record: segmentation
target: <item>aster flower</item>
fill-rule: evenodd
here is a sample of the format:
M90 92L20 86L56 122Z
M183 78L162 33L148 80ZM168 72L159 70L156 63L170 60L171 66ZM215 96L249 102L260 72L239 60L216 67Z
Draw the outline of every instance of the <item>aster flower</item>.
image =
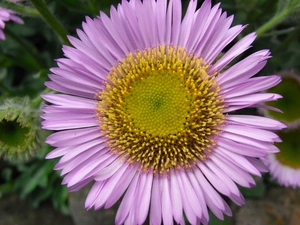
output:
M296 96L300 96L300 81L299 76L293 71L283 71L278 74L282 77L282 83L266 91L271 92L275 91L284 97L284 101L280 100L276 102L268 102L267 104L272 107L276 107L281 109L285 112L284 114L264 109L259 110L266 116L277 119L287 124L288 128L285 130L278 133L279 137L284 141L276 144L280 151L279 153L273 154L269 154L266 158L266 163L270 171L271 176L278 181L278 183L284 186L296 188L300 186L300 161L299 154L300 150L299 148L300 144L298 143L300 131L300 123L299 110L300 104Z
M209 223L208 208L219 218L223 220L223 214L231 215L231 210L220 194L227 196L239 206L245 202L236 184L246 187L253 187L255 183L251 174L258 176L267 169L259 159L278 150L272 143L281 140L271 130L281 130L285 125L275 120L258 116L227 114L240 109L251 107L263 107L263 103L281 98L275 93L258 93L279 83L281 78L275 75L263 77L252 77L264 67L270 55L268 50L258 51L229 67L230 62L250 47L256 36L253 32L236 43L217 61L217 56L246 27L241 25L231 26L234 16L229 16L217 5L211 7L211 1L207 0L197 9L197 1L191 0L182 21L182 9L180 0L144 0L132 0L128 2L124 0L117 8L111 7L110 17L101 12L99 17L92 19L87 17L82 30L77 29L78 39L69 35L69 40L74 47L64 46L63 51L66 57L57 60L58 67L51 69L50 81L46 83L48 87L63 94L47 94L42 97L50 103L43 108L43 128L58 131L47 138L47 143L57 148L47 155L48 159L62 157L54 169L62 170L63 182L72 191L76 191L93 181L94 184L87 197L85 205L87 209L109 208L122 198L115 220L116 224L143 224L149 214L150 224L158 225L178 223L183 225L185 216L191 224Z
M266 159L266 163L270 171L271 176L278 181L278 183L286 187L300 188L300 150L299 145L300 147L299 139L300 129L298 126L293 128L289 129L279 132L279 136L284 142L276 144L280 148L280 152L275 154L269 154Z
M16 13L11 10L5 8L1 8L0 6L0 38L1 40L5 40L5 36L3 31L5 27L5 22L10 21L10 20L20 24L22 24L24 23L22 19L14 14Z

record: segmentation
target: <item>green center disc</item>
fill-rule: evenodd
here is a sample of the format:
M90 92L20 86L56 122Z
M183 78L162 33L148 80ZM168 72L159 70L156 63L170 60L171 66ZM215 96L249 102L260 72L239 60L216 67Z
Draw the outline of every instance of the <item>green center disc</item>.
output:
M186 91L183 85L183 80L177 75L157 73L153 73L145 79L135 83L129 95L125 99L125 108L132 119L135 127L146 131L150 134L156 136L164 136L167 134L175 134L184 128L184 124L190 108L188 104Z
M266 103L269 105L278 108L284 112L285 113L280 113L275 111L269 110L269 113L273 118L288 122L293 122L300 119L300 103L299 99L294 96L300 96L300 86L297 80L291 77L283 77L281 83L274 87L268 90L270 91L267 92L277 93L283 96L283 98L278 100L279 101L273 101Z
M17 121L11 121L3 120L0 124L0 140L10 146L14 146L15 147L24 145L26 141L26 135L29 131L30 130L26 127L22 127Z
M144 171L152 170L156 173L168 172L172 168L191 168L199 160L204 160L216 144L215 137L219 132L224 122L223 110L224 106L219 87L215 79L216 74L207 74L208 66L201 58L189 54L181 47L163 45L129 54L110 71L105 88L98 95L97 115L102 132L108 138L107 143L112 152L122 156L129 163L139 163Z
M300 168L300 142L299 138L300 134L300 128L296 128L296 129L288 131L283 131L279 133L280 138L282 139L282 142L276 144L280 150L280 152L276 154L276 158L283 164L294 168Z

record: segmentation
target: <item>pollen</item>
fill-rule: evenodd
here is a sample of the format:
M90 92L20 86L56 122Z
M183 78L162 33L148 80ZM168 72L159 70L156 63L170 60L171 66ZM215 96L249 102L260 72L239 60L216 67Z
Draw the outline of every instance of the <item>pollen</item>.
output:
M121 156L130 163L139 163L144 171L152 170L156 173L162 173L168 171L172 168L191 168L199 160L204 160L216 144L215 140L222 127L224 120L223 110L224 106L220 93L220 88L216 81L216 74L210 75L206 72L209 67L201 58L188 54L182 47L167 46L163 45L157 47L130 53L117 65L113 67L109 73L105 89L98 93L97 114L101 130L108 139L107 143L113 152Z

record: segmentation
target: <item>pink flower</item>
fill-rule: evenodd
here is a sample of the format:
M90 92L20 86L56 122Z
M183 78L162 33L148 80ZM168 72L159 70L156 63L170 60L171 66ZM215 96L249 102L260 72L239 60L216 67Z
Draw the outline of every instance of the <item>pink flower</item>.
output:
M0 6L0 38L1 40L5 40L5 35L3 31L5 27L5 22L10 21L10 20L20 24L22 24L24 23L22 19L14 14L16 13L8 9L2 8Z
M276 156L276 154L269 154L267 157L267 164L269 168L271 176L281 185L287 187L299 188L300 186L300 171L299 167L296 167L280 162ZM299 166L300 163L298 161L298 166Z
M300 144L299 142L300 126L299 101L297 97L300 95L300 82L299 75L292 71L282 71L277 74L282 77L282 82L278 85L266 91L269 92L278 92L284 98L276 102L269 102L268 105L272 107L279 108L284 111L284 113L280 113L266 109L258 110L267 117L281 121L286 124L288 128L276 133L282 141L281 143L276 143L276 145L280 150L280 152L271 154L266 157L266 164L273 179L274 179L281 185L287 187L300 188L300 159L299 148Z
M66 58L58 59L58 67L51 69L50 81L46 83L48 87L63 94L47 94L42 97L50 103L43 108L43 129L58 131L48 137L47 143L57 148L47 155L48 159L62 157L54 169L62 170L63 182L72 191L76 191L93 181L94 184L87 197L85 205L87 209L109 208L122 198L115 220L116 224L143 224L149 214L150 224L184 224L184 214L191 224L207 224L209 220L208 207L218 218L223 219L223 214L231 215L231 210L220 194L227 196L238 205L244 204L244 199L236 184L246 187L253 187L255 183L251 175L261 176L260 172L268 170L259 159L279 150L272 143L281 140L271 131L283 129L285 125L275 120L258 116L233 114L236 110L251 107L263 107L264 102L276 100L282 96L271 93L259 93L279 83L281 78L277 75L252 77L263 68L270 55L268 50L258 51L229 67L229 63L239 55L248 49L256 37L254 33L249 34L236 43L217 61L217 56L246 27L241 25L231 26L234 16L229 16L219 8L220 3L211 7L211 1L207 0L196 11L197 1L190 1L186 14L182 17L181 0L171 0L168 5L166 0L134 0L128 1L124 0L117 8L111 7L110 18L101 12L99 17L92 19L87 17L82 30L77 30L78 38L68 37L74 47L63 46L63 50Z
M277 146L281 151L278 153L269 154L266 158L266 165L268 166L271 176L281 185L287 187L300 188L300 164L299 143L299 139L300 127L294 124L291 126L289 128L279 132L278 135L283 141L282 143L278 143Z

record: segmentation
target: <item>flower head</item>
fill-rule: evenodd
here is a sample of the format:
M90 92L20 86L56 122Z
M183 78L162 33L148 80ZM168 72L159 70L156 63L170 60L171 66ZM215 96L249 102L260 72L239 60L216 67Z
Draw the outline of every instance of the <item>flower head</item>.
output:
M273 178L277 180L279 184L287 187L300 188L300 147L299 138L300 130L299 126L279 132L279 136L284 142L276 144L280 150L280 152L275 154L271 154L267 156L266 160L266 164L268 165L270 172Z
M267 109L263 109L259 110L266 116L281 121L288 125L288 129L279 132L278 135L283 141L282 143L277 143L276 146L280 149L279 153L270 154L266 158L266 163L270 171L271 176L278 181L279 184L288 187L290 186L295 188L300 187L300 145L299 141L300 127L300 112L299 110L300 104L297 97L294 96L300 96L300 81L299 76L293 71L283 71L278 74L282 77L282 83L266 91L271 92L275 91L284 97L284 102L282 98L276 102L267 102L269 106L282 109L285 113L280 113L275 111L271 111Z
M24 23L22 19L20 17L16 16L14 11L5 8L1 8L0 6L0 38L1 40L5 40L5 36L3 31L5 27L5 22L10 21L10 20L20 24L22 24Z
M0 105L0 156L6 159L16 158L20 160L25 160L34 154L36 149L38 148L40 144L41 138L46 136L42 136L43 131L39 128L37 118L36 120L38 114L34 108L33 110L30 106L29 98L25 97L26 98L20 98L6 99L5 102Z
M251 107L263 107L263 103L281 98L275 93L257 93L272 87L280 82L280 76L252 77L263 68L270 55L268 50L258 51L229 67L231 61L250 47L255 38L255 33L249 34L236 43L218 60L216 58L227 45L245 28L241 25L230 27L234 16L229 16L219 8L219 4L212 7L210 0L206 0L197 11L197 1L191 0L182 21L181 0L144 0L132 0L128 2L124 0L117 8L111 7L110 18L101 12L99 17L92 19L87 17L82 30L77 30L78 38L68 37L74 47L63 46L63 50L66 58L58 59L58 67L51 69L50 81L45 84L49 87L64 94L47 94L42 97L51 104L44 107L43 128L58 131L48 137L47 142L57 148L48 154L46 158L62 157L55 168L65 175L63 182L72 191L78 190L90 182L94 184L86 200L86 208L109 208L123 196L116 218L116 224L143 224L149 212L150 223L156 225L163 224L184 223L184 214L191 224L208 223L208 208L221 220L224 214L231 215L231 210L220 194L227 196L240 206L245 201L235 183L249 188L255 184L251 174L259 176L261 171L266 171L264 164L258 159L279 150L272 143L280 140L277 135L270 131L282 129L285 125L275 120L257 116L228 114L236 110Z

